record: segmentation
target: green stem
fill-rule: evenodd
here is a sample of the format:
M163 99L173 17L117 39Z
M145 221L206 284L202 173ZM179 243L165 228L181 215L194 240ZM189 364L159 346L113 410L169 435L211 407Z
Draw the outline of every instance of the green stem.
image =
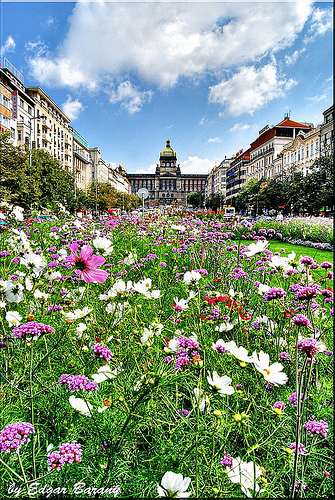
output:
M0 463L4 465L4 466L10 470L10 472L23 482L25 480L20 476L0 458Z
M29 498L31 498L31 496L29 492L29 486L24 470L23 466L19 452L17 453L19 462L23 477L24 484L25 484L27 492Z
M33 344L30 349L29 375L29 389L30 407L31 419L31 423L34 427L34 419L33 388ZM36 476L35 452L35 445L33 436L31 440L32 456L32 467L33 477L35 480Z

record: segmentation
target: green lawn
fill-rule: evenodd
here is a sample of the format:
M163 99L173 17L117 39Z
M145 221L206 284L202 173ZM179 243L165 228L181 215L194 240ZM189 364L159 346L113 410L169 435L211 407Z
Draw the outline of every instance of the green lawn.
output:
M290 244L290 243L283 242L276 240L272 240L274 241L270 241L269 250L274 253L275 252L280 252L281 255L285 255L281 251L282 248L285 249L286 254L290 254L293 250L296 254L296 259L300 259L300 255L305 256L310 256L319 264L326 261L333 262L334 256L334 252L314 248L297 245ZM251 240L241 240L245 245L249 245L251 243L255 241Z

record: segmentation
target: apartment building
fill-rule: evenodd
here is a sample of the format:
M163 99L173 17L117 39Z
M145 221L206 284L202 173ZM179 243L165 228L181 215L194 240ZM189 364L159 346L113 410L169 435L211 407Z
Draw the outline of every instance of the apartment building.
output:
M321 123L320 134L321 155L325 156L329 156L334 154L334 105L333 105L323 112L324 120L323 125Z
M96 182L107 183L109 182L109 173L110 165L102 158L100 149L97 147L89 148L90 155L91 159L91 175L92 181Z
M71 126L69 126L73 137L73 170L76 187L82 190L86 189L92 180L92 162L90 152L89 143Z
M299 131L295 138L287 143L269 168L270 174L270 178L278 178L283 179L286 175L291 176L295 173L300 173L305 176L310 172L310 168L313 164L320 156L320 133L321 125L307 132Z
M55 159L59 160L68 171L73 172L73 137L71 129L69 127L70 120L56 103L46 94L42 88L38 87L26 87L28 95L33 99L35 106L35 119L32 126L34 140L36 141L36 148L41 149L47 152Z
M120 162L119 165L114 169L110 168L109 173L109 183L118 191L122 193L129 194L130 194L131 190L130 184L127 178L126 170L125 169Z
M226 203L227 172L233 159L225 157L218 166L216 163L210 172L207 178L206 200L212 196L220 195L220 200L222 205Z
M243 152L243 149L236 153L230 164L227 168L226 177L226 203L231 206L234 202L234 200L241 190L246 180L246 175L248 163L250 162L250 147L247 151Z
M24 145L28 148L34 147L34 139L33 130L35 117L34 100L27 94L24 82L24 76L5 58L1 61L0 68L0 131L9 133L14 146L20 146Z
M299 123L291 120L288 113L281 122L275 126L267 125L260 130L258 138L250 144L250 161L247 166L246 181L252 178L256 178L259 180L262 178L270 179L272 174L272 165L274 161L281 152L288 142L294 140L300 131L306 132L310 131L314 128L312 124Z

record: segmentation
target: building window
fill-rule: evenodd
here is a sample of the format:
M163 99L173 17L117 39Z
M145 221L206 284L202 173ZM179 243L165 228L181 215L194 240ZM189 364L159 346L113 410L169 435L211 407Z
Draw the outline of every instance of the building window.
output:
M24 108L24 103L22 99L20 97L19 102L19 106L23 108Z
M304 148L302 148L301 151L301 159L304 159Z
M312 142L310 152L312 156L314 153L314 145Z
M309 156L309 146L306 146L306 158L310 157Z
M32 114L32 110L31 106L28 105L28 112L31 116Z
M319 149L319 143L320 142L316 141L315 146L315 153L318 153Z
M21 141L22 139L22 131L19 130L18 133L18 141Z

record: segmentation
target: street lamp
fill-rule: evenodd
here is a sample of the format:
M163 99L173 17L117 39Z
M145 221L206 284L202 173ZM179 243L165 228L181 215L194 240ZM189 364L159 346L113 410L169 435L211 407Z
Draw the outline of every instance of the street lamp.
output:
M39 115L35 117L31 117L29 123L29 176L31 179L32 160L32 156L31 152L32 146L32 120L46 119L47 117L44 115Z

